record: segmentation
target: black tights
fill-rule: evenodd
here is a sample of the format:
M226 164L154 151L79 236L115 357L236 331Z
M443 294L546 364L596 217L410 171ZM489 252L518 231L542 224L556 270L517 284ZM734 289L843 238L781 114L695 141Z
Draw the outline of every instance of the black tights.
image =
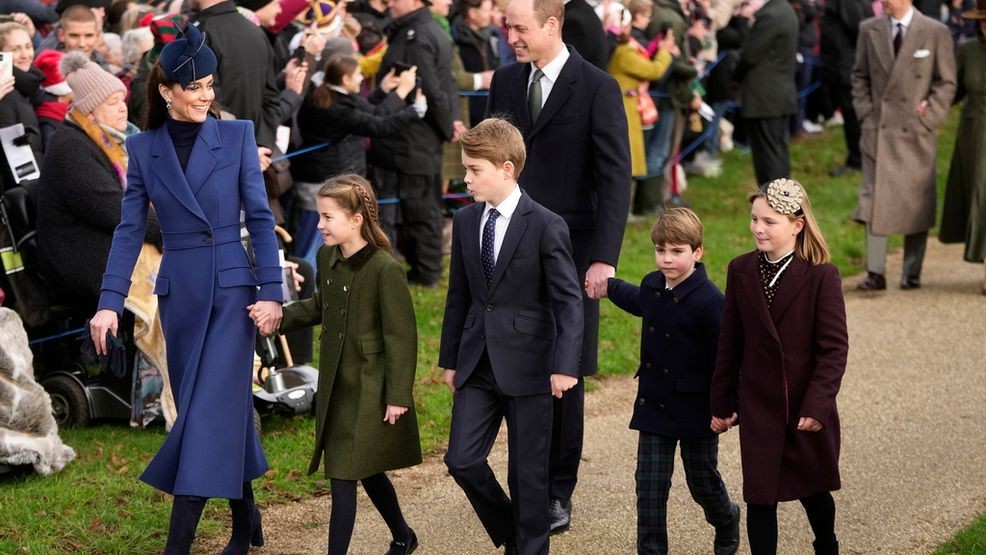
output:
M348 550L355 522L356 512L356 490L357 482L352 480L330 479L332 504L329 527L328 555L345 555ZM411 532L401 511L396 493L391 483L383 472L361 480L364 490L386 523L395 541L404 541L409 537Z
M823 492L799 500L804 508L811 527L816 539L814 543L816 553L831 553L833 547L837 545L835 533L835 507L834 500L829 492ZM777 524L777 504L765 505L748 504L747 515L747 528L752 555L775 555L777 550L778 529Z

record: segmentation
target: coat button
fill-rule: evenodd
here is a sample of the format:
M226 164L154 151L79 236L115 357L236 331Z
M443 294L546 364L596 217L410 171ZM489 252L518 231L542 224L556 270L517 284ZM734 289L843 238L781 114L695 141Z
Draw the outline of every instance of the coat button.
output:
M346 309L342 308L344 309L340 309L339 313L343 316L346 314Z
M348 286L346 285L344 285L343 288L342 288L344 292L348 292Z
M654 296L658 299L661 297L661 293L659 292L655 292Z
M638 405L641 406L645 405L645 400L644 398L640 398L638 401Z
M649 362L648 361L645 365L646 368L650 369L652 366L653 365Z
M344 335L345 334L341 332L338 334L338 338L341 340L343 339Z
M649 326L648 328L648 332L651 333L653 333L655 330L653 326Z
M213 240L212 236L210 232L203 232L203 243L207 245L212 244Z
M669 333L665 333L664 335L666 339L670 339L671 338L671 334Z
M326 280L326 285L331 285L332 281L330 277L329 279Z
M492 312L493 310L493 305L487 305L486 307L486 311L488 312Z
M662 403L661 403L657 406L661 409L664 409L665 407L666 406Z
M669 369L665 368L663 370L663 374L668 375L669 373Z
M673 299L673 303L677 304L679 302L679 298L675 297Z

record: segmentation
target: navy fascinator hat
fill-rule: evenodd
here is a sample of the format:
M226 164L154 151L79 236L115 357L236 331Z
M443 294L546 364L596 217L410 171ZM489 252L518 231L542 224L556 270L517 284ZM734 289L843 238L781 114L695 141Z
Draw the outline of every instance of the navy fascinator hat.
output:
M165 45L160 54L159 64L170 81L178 83L184 91L190 83L212 74L217 70L218 62L215 54L205 43L206 35L190 23L177 38Z

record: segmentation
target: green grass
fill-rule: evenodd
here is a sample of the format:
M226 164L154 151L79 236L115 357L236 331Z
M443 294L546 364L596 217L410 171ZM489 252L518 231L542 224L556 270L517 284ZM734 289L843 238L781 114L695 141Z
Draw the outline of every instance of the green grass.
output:
M80 456L60 473L46 477L24 475L0 480L0 553L50 554L80 552L95 554L160 552L169 517L170 499L138 481L138 476L165 436L163 429L133 430L121 425L103 425L83 430L62 430L63 441L75 448ZM859 174L832 180L826 172L845 158L840 129L833 129L818 137L792 145L795 177L805 184L837 265L845 276L861 271L864 230L850 219L858 192ZM749 206L745 196L755 186L749 154L734 151L725 155L724 175L716 179L690 178L686 195L705 224L706 262L711 279L722 288L728 260L755 247L748 231ZM306 476L314 425L309 419L276 417L265 420L262 440L272 469L256 486L258 499L264 504L283 503L327 492L327 483L320 475ZM441 381L437 361L445 288L431 289L412 288L419 329L419 359L416 399L423 449L434 452L447 438L451 396ZM624 374L636 370L640 322L603 302L600 335L600 376ZM655 267L649 236L650 221L628 225L618 275L634 283ZM226 534L226 505L220 500L210 501L199 532L204 537ZM953 145L957 119L955 113L943 130L939 144L939 177L943 185ZM981 547L957 548L962 554L983 550L986 522L981 518L968 533L978 539L967 545ZM965 535L959 535L955 545L965 545Z
M975 555L986 553L986 513L983 513L967 528L956 534L954 538L935 551L933 555Z

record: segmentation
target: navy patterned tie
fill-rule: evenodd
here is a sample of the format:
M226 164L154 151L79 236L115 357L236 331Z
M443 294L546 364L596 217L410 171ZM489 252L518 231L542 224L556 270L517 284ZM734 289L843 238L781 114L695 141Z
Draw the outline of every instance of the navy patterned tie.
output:
M495 270L495 260L494 256L495 236L496 221L500 215L496 209L491 209L488 213L488 217L484 226L483 231L481 250L481 256L485 278L488 286L492 281Z

